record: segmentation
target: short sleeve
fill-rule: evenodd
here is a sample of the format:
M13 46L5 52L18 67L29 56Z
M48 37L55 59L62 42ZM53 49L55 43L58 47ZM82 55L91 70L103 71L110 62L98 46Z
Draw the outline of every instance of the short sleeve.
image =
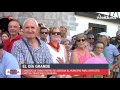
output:
M19 68L20 70L19 65L15 57L11 54L8 55L10 56L5 57L7 61L5 68L5 70L6 72L6 69L15 70L19 70ZM10 74L12 75L7 75L7 78L20 78L20 75L14 74Z
M115 57L119 55L120 55L120 54L117 48L114 46L113 50L113 54Z

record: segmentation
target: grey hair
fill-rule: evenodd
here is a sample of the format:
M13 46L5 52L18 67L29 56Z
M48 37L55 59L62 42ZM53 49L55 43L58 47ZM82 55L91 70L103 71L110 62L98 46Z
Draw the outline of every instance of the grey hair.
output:
M25 23L30 20L36 21L35 22L38 28L39 26L37 20L34 18L29 18L25 20L23 24L23 28L25 24Z

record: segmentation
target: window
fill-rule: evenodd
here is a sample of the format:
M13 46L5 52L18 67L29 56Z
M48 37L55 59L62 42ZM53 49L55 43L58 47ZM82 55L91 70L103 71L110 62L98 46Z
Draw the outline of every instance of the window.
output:
M93 31L90 33L94 34L95 38L96 41L98 37L98 33L102 32L106 32L106 25L97 24L93 23L89 23L89 27L92 27Z

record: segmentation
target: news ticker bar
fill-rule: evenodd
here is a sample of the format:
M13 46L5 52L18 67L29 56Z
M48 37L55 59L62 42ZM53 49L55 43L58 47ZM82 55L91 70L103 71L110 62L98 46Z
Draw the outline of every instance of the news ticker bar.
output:
M64 75L62 74L73 75L77 74L80 75L88 74L95 75L109 75L110 73L109 64L37 64L39 65L33 64L22 64L21 67L22 68L17 70L13 70L7 69L6 71L6 75L16 74L17 75Z
M109 69L110 67L110 65L108 64L22 64L21 67L21 69Z
M89 74L90 75L109 75L110 74L110 70L108 69L21 69L13 70L7 69L6 71L6 75L85 75Z
M21 72L22 75L88 75L86 74L91 75L109 75L109 70L107 69L43 69L45 70L41 69L22 69Z

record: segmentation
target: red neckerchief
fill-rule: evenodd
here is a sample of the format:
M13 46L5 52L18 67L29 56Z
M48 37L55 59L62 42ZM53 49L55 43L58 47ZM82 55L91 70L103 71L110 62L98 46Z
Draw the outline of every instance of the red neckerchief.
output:
M60 48L60 46L58 42L57 47L54 45L53 44L50 40L50 42L48 44L52 47L58 51Z

